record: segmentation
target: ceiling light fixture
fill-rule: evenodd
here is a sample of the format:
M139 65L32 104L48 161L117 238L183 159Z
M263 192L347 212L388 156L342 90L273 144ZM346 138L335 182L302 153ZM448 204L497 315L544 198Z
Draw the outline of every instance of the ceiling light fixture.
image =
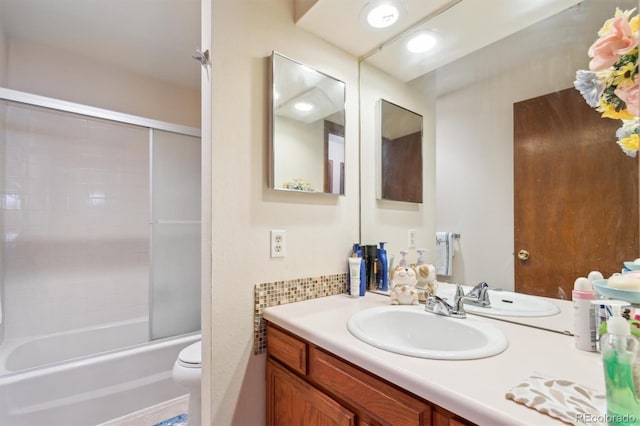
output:
M294 104L294 108L299 111L303 112L307 112L312 110L314 108L313 104L306 102L297 102Z
M431 50L437 43L437 39L433 33L428 31L421 31L409 39L406 46L409 51L413 53L422 53Z
M361 21L371 27L378 29L386 28L397 22L406 12L406 8L400 0L372 0L363 7L360 15Z

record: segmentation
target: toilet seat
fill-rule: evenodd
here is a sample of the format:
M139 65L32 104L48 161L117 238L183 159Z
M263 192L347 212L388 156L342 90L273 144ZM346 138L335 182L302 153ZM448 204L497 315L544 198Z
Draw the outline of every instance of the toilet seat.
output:
M177 362L182 366L188 368L201 368L201 340L192 344L181 350L178 356Z

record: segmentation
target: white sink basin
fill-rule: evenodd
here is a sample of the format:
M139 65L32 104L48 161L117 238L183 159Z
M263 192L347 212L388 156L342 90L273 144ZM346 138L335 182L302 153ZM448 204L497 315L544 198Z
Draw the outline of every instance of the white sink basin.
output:
M489 290L489 297L491 306L487 308L465 303L464 308L466 312L480 314L502 316L527 317L542 317L554 315L560 312L560 309L554 304L544 299L535 296L507 291L503 291ZM455 293L455 286L451 285L440 285L437 291L437 295L446 300L452 305ZM470 287L463 287L466 294L470 289Z
M505 350L508 345L507 338L497 327L473 318L457 319L433 314L425 311L423 305L418 306L386 306L367 309L354 314L347 323L348 330L357 338L378 348L392 352L421 358L463 360L483 358L495 355Z

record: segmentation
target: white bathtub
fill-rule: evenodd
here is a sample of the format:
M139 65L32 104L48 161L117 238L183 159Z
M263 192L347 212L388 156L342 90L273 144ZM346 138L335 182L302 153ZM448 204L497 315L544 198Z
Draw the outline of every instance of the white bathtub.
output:
M146 321L142 325L137 321L118 323L111 327L97 327L33 339L13 347L11 351L0 358L4 372L0 377L0 425L6 426L35 425L95 425L185 394L185 390L172 382L171 371L178 352L187 345L200 339L200 334L193 334L135 346L122 350L113 351L112 343L134 342L141 331L146 331ZM65 362L61 361L72 357L85 357ZM99 352L103 353L89 357L85 355ZM46 367L41 365L55 363Z

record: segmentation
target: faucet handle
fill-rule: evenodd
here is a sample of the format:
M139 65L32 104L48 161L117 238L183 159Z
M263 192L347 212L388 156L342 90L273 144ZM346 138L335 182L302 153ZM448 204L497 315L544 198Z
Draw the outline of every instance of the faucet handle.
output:
M459 284L455 284L456 286L455 294L454 298L463 297L464 297L464 291L461 285Z
M457 318L466 318L466 312L464 308L464 302L465 298L464 293L461 286L457 284L456 294L454 298L454 303L450 310L450 316Z
M476 298L479 298L483 291L484 291L488 290L489 286L486 282L481 282L472 288L467 295L468 296L472 296Z

